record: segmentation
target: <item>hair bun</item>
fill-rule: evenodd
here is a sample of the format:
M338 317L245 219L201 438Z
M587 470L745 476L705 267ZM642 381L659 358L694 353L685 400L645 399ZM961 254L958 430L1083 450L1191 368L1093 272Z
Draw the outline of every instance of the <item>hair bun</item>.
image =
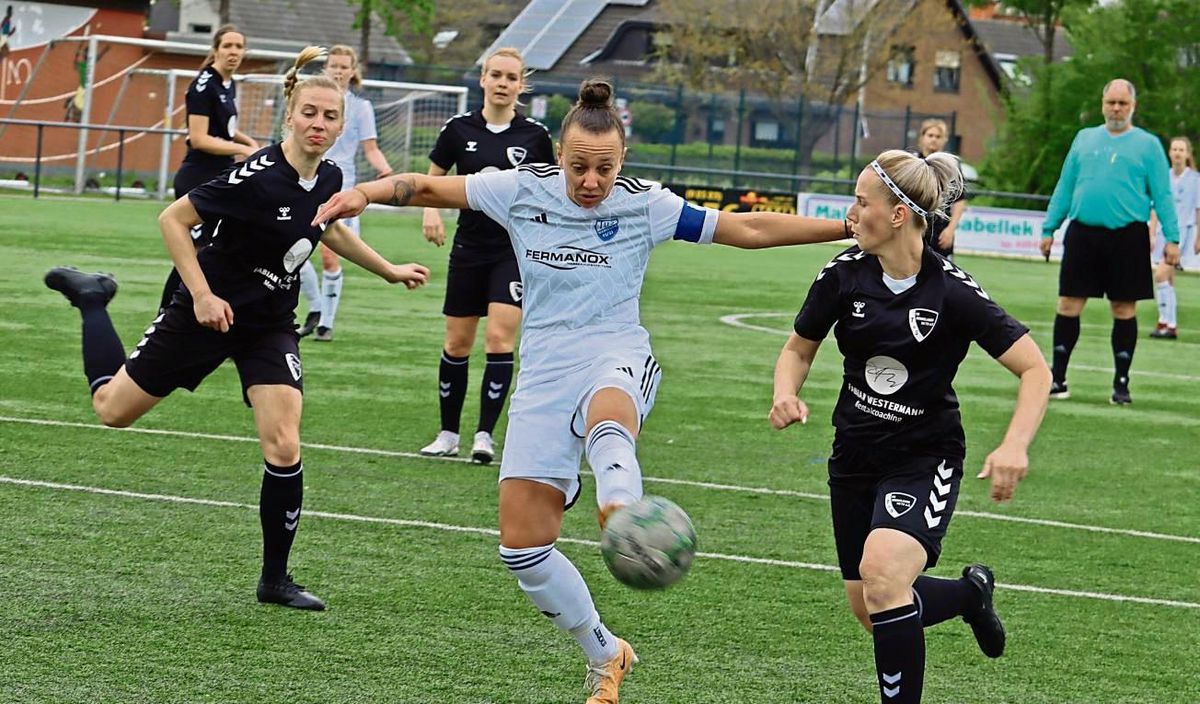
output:
M589 79L581 85L578 96L580 106L584 108L599 108L606 109L612 107L613 86L607 81L596 79Z

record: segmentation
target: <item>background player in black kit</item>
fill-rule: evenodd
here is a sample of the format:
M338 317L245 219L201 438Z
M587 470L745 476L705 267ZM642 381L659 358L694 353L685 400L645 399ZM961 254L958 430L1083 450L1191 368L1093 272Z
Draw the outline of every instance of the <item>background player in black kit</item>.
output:
M936 564L958 494L965 454L965 437L952 381L973 340L1020 379L1016 408L1002 443L987 457L978 478L991 478L991 499L1006 502L1028 470L1027 450L1044 415L1052 376L1028 330L996 304L969 275L932 251L923 239L927 218L942 216L962 186L957 157L942 152L922 158L901 150L886 151L861 172L848 216L857 245L836 257L816 277L777 363L770 421L777 430L808 419L808 408L798 397L822 339L832 327L844 360L842 389L833 414L834 446L829 463L831 508L839 563L852 611L873 636L881 701L892 704L919 703L924 682L924 628L962 615L986 656L999 657L1005 646L1005 631L992 606L993 575L984 565L968 565L956 581L920 575Z
M492 434L506 400L513 376L515 341L521 318L521 281L518 267L507 232L482 212L464 209L460 213L450 256L445 303L446 333L439 369L439 390L441 429L434 441L420 452L430 456L458 455L460 419L468 384L468 360L475 341L479 318L486 315L485 346L487 361L481 385L480 416L472 448L472 459L486 464L494 458ZM479 81L485 97L482 108L453 117L445 124L431 153L430 175L441 176L453 169L460 175L509 169L525 164L555 162L549 131L542 124L516 111L518 97L529 90L523 58L516 49L500 48L487 57ZM446 237L439 210L428 207L424 213L424 236L441 247Z
M285 140L254 153L242 166L196 188L167 207L158 218L165 242L184 282L155 320L127 359L105 307L116 291L116 282L107 274L86 274L70 268L55 268L46 275L46 285L63 293L83 316L83 358L94 410L105 425L125 428L177 388L193 389L228 358L237 365L246 403L252 407L264 458L260 513L263 536L263 568L257 591L258 601L320 611L325 604L293 581L286 565L300 517L303 489L299 439L303 382L294 317L299 285L298 269L320 239L340 255L390 282L414 288L426 282L429 271L420 265L392 265L336 221L325 228L310 226L318 206L342 188L341 170L321 158L342 130L343 93L336 83L322 75L297 83L298 69L325 52L310 46L300 54L285 80ZM222 225L213 244L196 252L188 230L199 222L221 219Z
M245 55L246 39L236 26L229 24L220 27L213 36L212 45L200 71L189 86L186 95L187 152L174 178L174 195L178 200L194 188L216 177L233 164L235 156L248 157L259 149L257 142L237 128L236 84L233 78ZM192 232L196 248L210 243L216 223L200 223ZM159 309L167 307L180 282L178 272L173 269L164 286Z

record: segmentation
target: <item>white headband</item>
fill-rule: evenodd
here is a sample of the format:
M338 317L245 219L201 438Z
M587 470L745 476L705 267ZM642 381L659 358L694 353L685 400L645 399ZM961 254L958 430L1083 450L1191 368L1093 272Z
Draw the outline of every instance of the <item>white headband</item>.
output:
M914 212L924 218L928 218L928 212L919 206L899 188L897 184L889 177L877 161L873 160L869 165L876 173L889 189L907 206Z

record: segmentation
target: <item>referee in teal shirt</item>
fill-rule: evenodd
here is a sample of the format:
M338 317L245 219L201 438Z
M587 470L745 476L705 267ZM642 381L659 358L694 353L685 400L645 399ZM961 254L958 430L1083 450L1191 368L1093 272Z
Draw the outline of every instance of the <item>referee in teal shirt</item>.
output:
M1108 296L1113 317L1111 340L1115 367L1111 403L1119 405L1130 405L1129 372L1137 338L1136 301L1154 298L1147 222L1153 207L1161 221L1166 243L1163 260L1171 266L1179 261L1179 229L1174 210L1168 174L1169 165L1159 138L1131 124L1137 100L1134 84L1124 79L1115 79L1104 86L1102 104L1105 125L1081 129L1072 143L1044 221L1040 252L1049 257L1055 231L1067 217L1071 220L1065 236L1054 332L1051 398L1069 398L1066 376L1070 356L1080 334L1080 316L1088 298Z

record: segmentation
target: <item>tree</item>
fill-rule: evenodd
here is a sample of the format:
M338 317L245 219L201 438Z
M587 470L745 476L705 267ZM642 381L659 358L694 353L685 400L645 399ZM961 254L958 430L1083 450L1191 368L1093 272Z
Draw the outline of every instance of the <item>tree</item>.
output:
M633 120L631 128L634 135L647 142L657 143L668 137L674 132L676 124L676 111L657 102L641 101L634 101L628 104L628 108Z
M373 17L377 16L383 21L385 36L396 36L401 28L401 23L406 20L418 32L428 32L434 8L434 0L347 0L355 9L355 20L353 27L360 30L360 62L365 65L369 62L370 52L370 38L372 31Z

